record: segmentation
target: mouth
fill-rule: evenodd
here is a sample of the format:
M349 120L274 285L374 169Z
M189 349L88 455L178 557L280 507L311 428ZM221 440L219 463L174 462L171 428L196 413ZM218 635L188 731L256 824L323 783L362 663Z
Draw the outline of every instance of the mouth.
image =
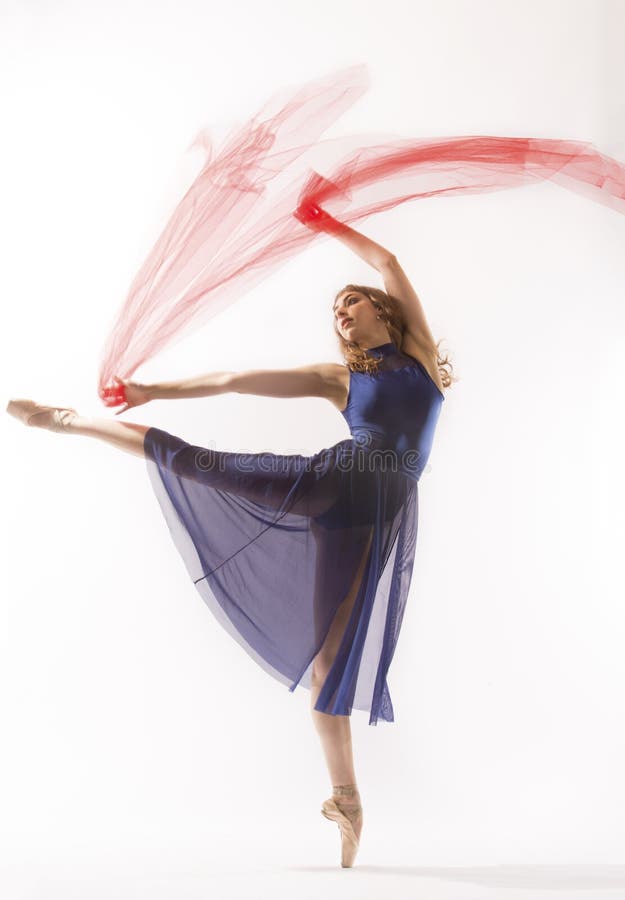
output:
M350 318L345 318L341 323L341 327L344 329L348 328L353 322L354 321Z

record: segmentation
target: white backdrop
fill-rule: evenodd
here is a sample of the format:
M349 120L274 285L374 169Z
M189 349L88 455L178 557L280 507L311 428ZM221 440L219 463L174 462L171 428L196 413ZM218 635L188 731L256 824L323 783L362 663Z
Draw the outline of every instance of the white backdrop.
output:
M566 864L625 863L624 684L624 323L623 300L625 217L550 183L498 193L409 203L357 226L399 256L460 379L447 394L428 468L421 479L418 544L409 603L389 680L397 722L371 727L357 710L351 724L365 821L354 889L360 896L411 895L426 884L427 896L483 896L506 889L582 887ZM1 364L4 399L23 396L107 417L96 395L97 360L114 315L185 183L186 148L202 126L218 137L253 114L276 91L358 62L369 64L371 88L326 136L372 131L413 138L485 134L588 140L603 152L625 160L624 2L414 2L204 2L34 2L1 0L3 329ZM4 536L1 775L3 876L10 898L127 897L284 896L342 892L338 831L318 813L330 785L304 688L292 693L263 673L217 625L187 576L156 503L142 460L90 439L27 429L5 414L2 420ZM135 373L138 380L169 379L216 371L339 361L329 311L336 291L350 280L382 286L378 274L337 241L320 240L228 311ZM207 399L155 402L123 416L218 448L312 452L348 436L347 424L330 404L316 399L281 400L232 394ZM518 865L555 865L522 878ZM620 868L610 886L625 890Z

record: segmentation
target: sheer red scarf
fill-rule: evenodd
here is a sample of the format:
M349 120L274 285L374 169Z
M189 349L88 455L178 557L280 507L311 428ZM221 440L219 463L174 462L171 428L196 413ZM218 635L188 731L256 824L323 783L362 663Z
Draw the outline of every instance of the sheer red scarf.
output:
M209 134L200 132L190 147L203 146L207 157L192 185L183 196L132 283L105 344L99 372L98 393L108 407L123 403L123 389L116 385L112 376L129 377L142 363L225 308L317 237L320 230L308 227L321 207L340 223L349 224L412 199L505 189L547 179L625 214L625 164L599 152L592 144L573 140L479 135L428 139L377 139L361 135L321 141L320 135L368 89L367 66L359 65L334 73L291 92L277 93L256 115L229 135L217 155L213 155ZM325 158L330 172L324 177L313 168L311 154L317 167Z

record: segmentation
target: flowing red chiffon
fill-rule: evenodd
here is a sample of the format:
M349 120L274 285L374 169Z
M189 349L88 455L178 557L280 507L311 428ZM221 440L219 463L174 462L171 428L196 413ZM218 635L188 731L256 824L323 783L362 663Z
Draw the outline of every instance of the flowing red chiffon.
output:
M214 154L209 135L202 130L190 147L203 146L207 158L131 284L102 353L98 384L99 396L108 407L123 403L123 389L115 383L114 376L128 378L141 364L226 307L319 236L320 229L310 226L322 207L338 223L321 229L328 232L414 199L498 190L548 180L625 214L625 164L602 153L591 144L575 140L484 135L419 139L378 138L359 135L323 140L319 137L368 89L367 66L357 64L291 91L277 93L258 113L230 134L218 154ZM316 170L325 166L326 176Z

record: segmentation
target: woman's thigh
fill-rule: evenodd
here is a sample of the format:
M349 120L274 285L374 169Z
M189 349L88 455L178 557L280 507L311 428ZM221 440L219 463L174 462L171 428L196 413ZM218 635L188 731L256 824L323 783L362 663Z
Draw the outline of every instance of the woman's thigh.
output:
M356 561L357 566L343 599L331 617L331 624L313 661L312 678L324 678L333 663L339 648L357 596L365 572L373 535L373 526L364 530L362 539L358 542L356 554L351 554ZM332 575L339 571L340 559L337 559L331 548L328 552L319 554L318 565L322 569L318 574L316 590L321 592L336 590ZM316 626L320 634L327 627L328 613L326 601L330 598L322 595L318 599ZM328 564L336 568L328 569Z

